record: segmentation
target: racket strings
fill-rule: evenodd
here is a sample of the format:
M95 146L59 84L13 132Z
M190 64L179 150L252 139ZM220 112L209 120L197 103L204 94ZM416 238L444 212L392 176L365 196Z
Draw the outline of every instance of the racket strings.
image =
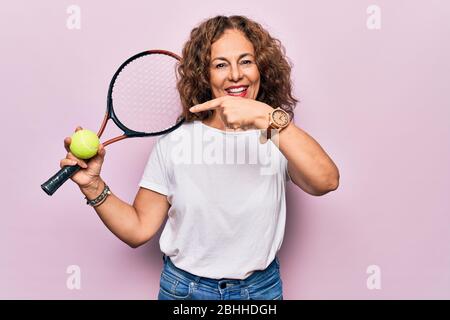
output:
M113 109L116 116L121 123L128 128L134 131L145 133L150 133L159 132L174 126L179 121L183 111L179 93L176 87L176 70L177 60L169 56L162 54L149 54L136 59L127 64L118 75L115 81L112 93Z

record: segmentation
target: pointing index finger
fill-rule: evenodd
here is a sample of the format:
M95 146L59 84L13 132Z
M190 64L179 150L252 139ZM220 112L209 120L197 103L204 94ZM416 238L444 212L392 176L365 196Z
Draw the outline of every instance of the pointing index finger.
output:
M189 109L190 112L198 112L215 109L221 106L221 105L223 98L224 97L220 97L200 104L194 106Z

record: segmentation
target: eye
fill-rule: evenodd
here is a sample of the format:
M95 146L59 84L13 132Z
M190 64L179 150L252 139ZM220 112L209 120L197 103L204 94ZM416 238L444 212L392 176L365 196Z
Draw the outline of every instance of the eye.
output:
M221 64L217 64L216 67L217 68L221 68L225 66L227 64L223 63L219 63Z
M242 64L250 64L253 62L250 60L244 60L243 59Z

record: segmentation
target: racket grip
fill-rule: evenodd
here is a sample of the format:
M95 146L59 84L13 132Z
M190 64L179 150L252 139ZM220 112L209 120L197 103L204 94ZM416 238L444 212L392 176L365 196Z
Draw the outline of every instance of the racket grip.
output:
M41 186L44 192L45 192L50 196L63 184L81 168L79 165L74 165L70 166L65 166L62 168L54 175L44 183Z

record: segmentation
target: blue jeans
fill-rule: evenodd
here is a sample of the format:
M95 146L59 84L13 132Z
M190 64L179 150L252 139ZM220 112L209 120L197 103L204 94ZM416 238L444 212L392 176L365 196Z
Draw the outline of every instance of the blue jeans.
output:
M247 278L243 280L227 279L214 279L197 276L178 268L171 262L170 258L163 255L164 264L160 280L160 288L158 296L158 300L283 300L282 289L282 282L280 276L280 266L278 258L275 258L273 262L264 270L260 271L256 271Z

